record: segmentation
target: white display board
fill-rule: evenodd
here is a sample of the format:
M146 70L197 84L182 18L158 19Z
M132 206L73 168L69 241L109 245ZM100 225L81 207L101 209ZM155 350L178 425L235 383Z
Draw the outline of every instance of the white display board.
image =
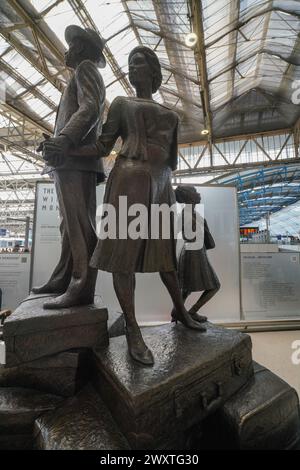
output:
M240 287L239 234L238 211L236 189L232 187L208 186L196 186L201 193L204 206L204 214L216 242L216 249L208 251L209 258L220 280L222 287L218 294L203 308L203 312L213 321L240 321ZM50 201L42 199L49 195L54 195L55 191L53 182L38 183L36 209L33 260L32 285L41 284L47 280L58 260L60 251L59 212L54 199ZM158 273L152 274L137 274L136 297L136 315L139 323L151 323L169 321L172 303ZM96 294L101 296L105 305L112 311L120 311L120 307L115 294L113 287L111 274L100 271L97 278ZM98 206L102 202L105 186L100 184L97 189L97 198ZM189 304L198 298L200 294L192 294ZM50 202L54 204L50 211L48 206ZM97 213L97 221L99 222L100 213Z
M300 317L300 254L291 252L265 253L260 252L256 253L242 253L241 257L242 275L242 303L244 315L246 320L258 320Z
M26 253L2 253L0 256L0 287L2 291L2 309L9 309L14 310L23 299L28 296L29 290L30 260L30 254Z
M59 209L55 187L53 182L38 182L36 189L35 214L34 221L32 255L31 278L31 287L41 285L47 281L58 261L60 253L60 241L61 239L59 229L60 220L59 213Z

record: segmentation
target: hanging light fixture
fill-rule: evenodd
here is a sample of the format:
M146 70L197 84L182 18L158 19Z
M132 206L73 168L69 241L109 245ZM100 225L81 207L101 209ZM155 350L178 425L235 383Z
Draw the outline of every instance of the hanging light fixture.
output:
M185 37L185 42L186 46L192 48L196 45L198 38L196 34L192 32L189 32Z

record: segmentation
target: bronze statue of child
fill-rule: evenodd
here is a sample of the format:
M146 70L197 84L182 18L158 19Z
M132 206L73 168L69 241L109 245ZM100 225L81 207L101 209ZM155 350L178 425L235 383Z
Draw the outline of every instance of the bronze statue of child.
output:
M207 250L215 248L215 243L210 231L206 220L204 218L204 239L203 248L195 250L187 249L187 246L190 240L186 239L183 232L184 245L179 258L178 274L182 292L182 296L185 301L192 292L197 292L201 291L202 293L196 303L189 309L189 313L193 319L199 322L205 322L208 318L197 313L208 301L212 299L220 289L221 285L216 273L210 263L207 254ZM196 205L201 202L201 195L197 191L195 187L187 185L180 185L175 189L176 201L179 203L192 205L192 217L194 224L197 216L201 217L196 210ZM171 314L175 322L176 320L174 308ZM183 210L183 219L184 217L185 207Z

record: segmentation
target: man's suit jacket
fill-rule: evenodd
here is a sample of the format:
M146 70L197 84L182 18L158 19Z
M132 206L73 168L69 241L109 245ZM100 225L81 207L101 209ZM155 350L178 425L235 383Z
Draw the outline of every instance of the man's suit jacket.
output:
M84 60L76 69L69 83L64 91L58 108L55 125L54 136L65 135L70 139L74 147L94 143L101 132L105 102L105 87L102 77L94 63L89 60ZM84 171L103 172L102 161L95 158L87 157L69 157L65 154L62 164L56 167L47 165L43 173L47 173L53 170L75 170Z

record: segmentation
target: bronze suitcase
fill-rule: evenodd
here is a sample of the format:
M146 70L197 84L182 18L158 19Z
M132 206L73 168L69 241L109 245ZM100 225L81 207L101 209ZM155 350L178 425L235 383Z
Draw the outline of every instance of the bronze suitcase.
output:
M188 434L187 430L207 416L215 411L233 394L249 381L253 374L251 350L251 340L248 335L208 324L207 333L190 330L180 325L169 324L164 326L142 329L145 341L154 353L155 363L154 367L143 367L132 360L128 355L126 340L124 336L110 339L110 346L95 355L95 366L94 381L98 390L133 449L185 449L188 445L186 439Z
M248 386L242 389L225 403L212 418L208 419L203 429L203 438L202 447L207 448L251 450L282 450L299 449L300 439L300 428L299 399L295 390L279 377L261 365L254 363L254 378Z

